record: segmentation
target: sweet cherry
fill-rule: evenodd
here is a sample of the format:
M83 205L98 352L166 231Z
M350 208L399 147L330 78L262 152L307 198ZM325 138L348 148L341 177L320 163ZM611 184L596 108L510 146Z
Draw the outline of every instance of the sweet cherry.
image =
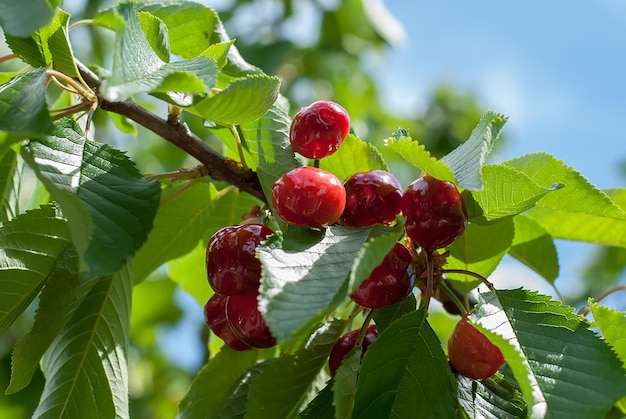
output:
M229 348L238 351L242 351L251 349L251 347L236 337L227 321L225 308L225 304L228 297L220 294L214 294L207 302L204 307L204 312L205 322L214 334L222 339Z
M226 302L226 316L235 336L250 346L257 348L267 348L276 345L276 340L272 335L261 313L258 309L258 304L257 299L258 293L253 294L237 295L229 296Z
M356 173L344 182L346 193L346 207L341 217L342 224L351 227L363 227L378 224L390 224L401 211L402 188L397 178L390 173L382 170L373 170L366 172Z
M448 342L448 355L450 363L457 372L464 376L474 379L482 379L490 377L495 373L504 362L503 356L500 350L488 340L486 336L468 322L468 314L465 314L457 324Z
M350 123L350 119L346 110L336 103L328 101L317 101L299 111L294 117L291 124L289 138L293 149L305 157L312 159L320 159L335 153L349 132Z
M402 243L396 243L392 249L385 257L380 265L373 270L368 278L364 280L358 288L350 294L350 298L358 304L364 307L371 308L377 308L393 304L405 298L411 291L413 284L410 268L412 257L408 249Z
M356 345L361 329L356 329L341 336L334 345L329 356L329 369L332 377L334 375L344 359ZM373 342L378 339L378 332L375 324L370 324L367 329L362 343L361 356L365 353L369 345Z
M412 182L404 192L402 198L402 211L406 219L405 229L408 235L414 243L427 250L433 250L445 247L454 242L463 232L467 224L467 215L463 201L457 189L452 183L440 180L428 175L426 175Z
M259 224L246 224L237 226L230 226L222 228L212 236L207 247L206 256L206 269L208 281L215 292L226 295L246 294L258 292L261 270L260 262L255 256L255 251L260 242L264 240L273 233L272 228Z
M346 201L346 191L341 181L331 173L315 167L305 166L293 169L285 174L276 181L272 189L272 200L274 208L278 216L288 223L297 226L320 228L328 226L336 222L340 217L345 207Z

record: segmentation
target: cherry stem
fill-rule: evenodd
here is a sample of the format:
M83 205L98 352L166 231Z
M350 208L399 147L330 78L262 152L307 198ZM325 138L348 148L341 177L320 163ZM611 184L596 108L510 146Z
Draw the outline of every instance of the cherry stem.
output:
M620 286L616 286L609 289L603 293L595 299L594 300L596 303L599 302L610 295L616 292L626 290L626 285L622 285ZM578 313L580 315L585 316L589 313L591 309L590 305L586 305L580 309Z
M426 266L427 276L426 289L421 301L420 306L425 308L426 314L428 311L429 304L433 294L434 282L434 250L425 250L426 256Z
M48 76L63 80L66 83L71 86L74 90L88 101L92 103L97 101L97 98L95 94L91 89L83 87L83 86L70 77L56 70L49 69L45 71Z
M374 310L369 310L369 311L364 321L359 334L357 341L356 346L361 347L364 340L365 334L366 336L368 326L372 319L374 314Z
M313 165L315 168L319 168L320 164L320 160L318 159L314 159Z
M460 300L452 289L447 285L445 281L442 280L438 282L438 286L454 303L457 307L463 316L468 310L467 306ZM467 298L466 301L467 303Z
M0 57L0 63L11 60L11 59L15 59L19 58L17 54L9 54Z
M494 285L481 275L475 272L470 271L461 269L442 269L442 273L453 273L464 274L475 277L475 278L479 279L488 287L490 291L495 291L495 289Z
M235 139L240 159L240 160L243 170L248 170L245 160L241 138L237 129L235 125L230 125L230 129Z

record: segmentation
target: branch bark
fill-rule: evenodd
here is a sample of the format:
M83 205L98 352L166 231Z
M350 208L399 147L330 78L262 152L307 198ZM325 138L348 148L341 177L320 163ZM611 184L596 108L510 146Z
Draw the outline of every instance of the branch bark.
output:
M260 182L255 172L243 169L238 162L225 158L205 144L201 139L191 132L186 124L182 122L169 122L144 108L129 100L118 102L112 102L105 100L98 92L101 81L95 74L80 62L76 62L78 68L84 81L97 93L99 107L104 110L122 115L132 120L178 147L199 161L204 167L204 173L215 180L224 181L235 186L240 190L249 193L262 201L267 203Z

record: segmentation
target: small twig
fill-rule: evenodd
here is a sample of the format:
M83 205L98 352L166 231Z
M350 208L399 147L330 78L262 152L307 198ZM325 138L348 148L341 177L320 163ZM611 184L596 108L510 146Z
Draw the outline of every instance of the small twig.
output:
M240 159L240 162L244 170L248 170L248 167L245 161L245 158L243 150L242 142L237 129L236 126L232 125L231 124L230 129L235 139Z
M596 303L599 302L613 293L626 290L626 285L622 285L620 286L616 286L609 289L603 293L595 299L594 300ZM586 305L580 309L578 313L579 315L586 316L590 311L591 310L590 305Z
M357 341L356 346L361 347L364 340L365 334L366 336L368 326L372 319L374 314L374 310L369 310L369 311L364 321L359 334Z
M92 105L88 102L81 102L81 103L74 105L62 108L50 110L50 113L56 114L52 118L53 120L57 120L67 116L75 114L79 112L84 111L92 107Z
M97 101L97 97L93 91L86 89L80 84L70 77L58 71L51 69L46 70L47 75L53 78L57 78L62 80L75 89L75 93L76 93L82 96L88 101L93 103Z
M16 54L6 54L8 55L0 56L0 63L2 63L10 60L19 58L20 57Z
M441 273L451 273L464 274L475 277L476 278L481 280L490 290L491 291L495 291L495 289L494 285L481 275L475 272L470 271L461 269L442 269Z

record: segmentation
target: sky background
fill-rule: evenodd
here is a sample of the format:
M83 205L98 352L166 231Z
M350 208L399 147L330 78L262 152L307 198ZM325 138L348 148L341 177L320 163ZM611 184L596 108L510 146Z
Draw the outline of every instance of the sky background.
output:
M443 0L433 1L387 0L383 3L402 27L398 42L376 69L385 101L395 112L415 112L422 108L436 85L445 82L463 91L475 94L481 106L507 115L509 119L505 127L507 142L490 157L494 163L532 152L546 152L572 166L599 188L626 187L626 180L618 168L626 159L626 133L624 126L626 107L626 3L619 0L596 0L592 2L557 0L546 2L500 2L493 0L477 0L470 2ZM591 244L557 241L561 270L556 285L564 296L575 292L582 267L593 249ZM516 261L507 258L489 279L498 287L524 287L555 295L545 281ZM162 336L166 352L171 349L173 358L193 369L198 361L188 354L184 360L176 354L181 348L198 344L189 340L201 314L191 310L182 324ZM623 293L604 301L609 305L625 309ZM294 28L302 32L304 39L311 34L305 21L298 21ZM179 297L182 307L196 304L181 293Z

